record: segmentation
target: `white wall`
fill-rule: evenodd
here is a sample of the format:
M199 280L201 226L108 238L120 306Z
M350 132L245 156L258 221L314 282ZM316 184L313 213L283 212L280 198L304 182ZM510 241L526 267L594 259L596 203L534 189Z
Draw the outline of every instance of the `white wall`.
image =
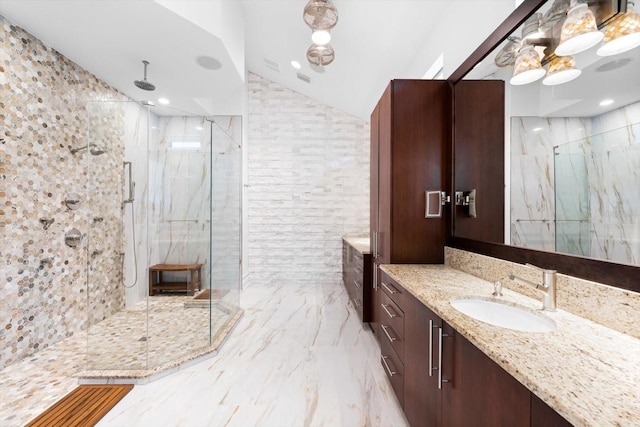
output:
M250 264L246 265L249 283L272 280L284 283L291 281L315 283L341 279L341 236L345 234L367 234L369 229L369 144L370 132L368 122L332 108L254 74L249 74L249 103L247 159L248 180L246 184L248 245L247 252Z

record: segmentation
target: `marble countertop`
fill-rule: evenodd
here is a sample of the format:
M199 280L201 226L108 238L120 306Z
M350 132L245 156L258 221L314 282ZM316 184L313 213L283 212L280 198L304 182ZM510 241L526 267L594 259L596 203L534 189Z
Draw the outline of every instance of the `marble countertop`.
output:
M541 311L541 299L535 300L505 288L501 299L539 311L556 322L557 330L544 333L521 332L490 325L467 316L454 309L449 303L451 299L466 296L492 297L493 283L443 265L382 265L382 269L434 312L509 373L575 426L640 426L640 340L560 309L555 312Z
M370 254L370 236L347 236L342 239L362 254Z

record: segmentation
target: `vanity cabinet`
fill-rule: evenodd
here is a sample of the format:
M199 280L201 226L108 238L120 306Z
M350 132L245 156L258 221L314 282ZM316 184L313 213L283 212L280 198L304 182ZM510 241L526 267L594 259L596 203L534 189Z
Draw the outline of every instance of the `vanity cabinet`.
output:
M551 427L566 427L571 425L469 341L386 274L382 271L380 284L383 301L389 296L402 312L402 333L390 322L397 317L382 315L381 325L389 326L387 330L402 336L402 359L384 335L380 340L382 356L388 356L393 366L385 366L385 370L398 399L411 426L474 427L512 426Z
M381 310L378 286L380 264L403 263L442 263L444 259L444 247L446 236L446 215L425 219L425 190L445 190L447 186L447 176L446 150L449 133L450 113L450 88L445 80L391 80L371 115L370 234L373 263L372 328L380 341L382 333L379 329Z
M370 317L371 297L371 276L372 272L371 261L371 254L359 250L347 241L343 239L343 266L342 273L343 283L346 289L352 304L362 322L368 322Z

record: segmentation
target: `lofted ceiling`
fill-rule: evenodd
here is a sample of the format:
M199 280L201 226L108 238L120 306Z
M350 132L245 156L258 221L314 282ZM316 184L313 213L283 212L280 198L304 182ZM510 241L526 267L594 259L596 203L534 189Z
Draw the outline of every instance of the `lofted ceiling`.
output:
M441 13L453 3L448 0L334 0L339 12L339 22L332 32L332 45L336 52L335 62L322 69L312 69L305 58L311 32L301 17L307 0L128 0L0 0L0 13L44 42L133 99L156 101L159 96L171 99L171 107L196 114L242 114L245 71L253 72L343 111L367 119L387 82L394 78L419 78L423 75L407 75L407 67L424 45ZM241 32L243 63L233 62L234 56L224 35L210 31L205 22L207 14L215 15L216 4L239 9L241 23L226 23L228 32ZM149 61L148 80L158 87L155 92L146 92L134 86L133 81L143 77L142 59ZM214 58L222 64L218 70L204 69L195 61L200 55ZM203 6L205 12L194 19L178 12L186 6ZM292 68L290 60L298 60L303 65L299 71ZM298 79L298 72L309 82Z

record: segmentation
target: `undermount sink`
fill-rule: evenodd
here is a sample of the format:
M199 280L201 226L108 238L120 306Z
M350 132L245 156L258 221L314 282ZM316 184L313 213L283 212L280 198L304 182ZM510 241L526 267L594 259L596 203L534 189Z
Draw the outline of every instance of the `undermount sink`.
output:
M556 329L556 323L551 319L545 316L527 308L496 300L480 297L467 297L451 300L450 303L455 309L466 315L478 320L497 326L509 329L526 332L550 332Z

